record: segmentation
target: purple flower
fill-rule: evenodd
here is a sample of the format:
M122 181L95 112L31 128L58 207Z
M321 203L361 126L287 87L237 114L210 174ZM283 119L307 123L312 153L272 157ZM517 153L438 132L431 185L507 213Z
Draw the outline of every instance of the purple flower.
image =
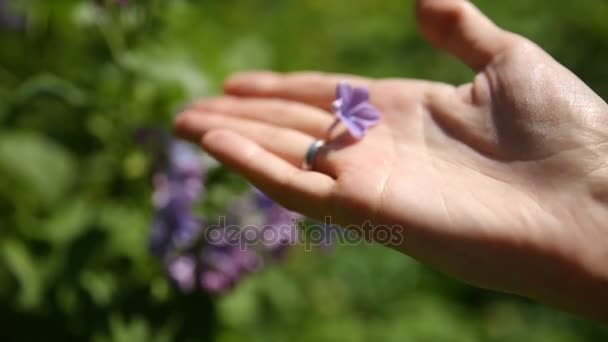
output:
M196 285L196 267L197 269L196 259L191 255L186 255L175 258L167 263L167 270L170 277L174 282L182 291L186 292L190 292L194 290Z
M265 194L257 189L254 189L254 200L257 210L261 212L263 216L262 233L262 242L271 255L276 258L282 257L289 246L298 242L298 230L297 221L303 217L299 214L288 210L272 200Z
M337 86L336 99L333 103L333 110L339 120L344 123L352 136L356 139L362 139L369 128L377 124L382 116L379 110L369 103L369 92L366 88L358 87L353 88L352 86L346 83L341 83Z
M153 196L153 203L156 211L152 226L150 241L150 250L159 257L165 259L171 255L173 249L184 250L194 245L198 239L202 230L202 222L192 213L192 207L201 197L204 190L203 181L205 170L200 153L187 143L178 141L171 141L168 145L163 162L164 168L156 173L154 179L155 190Z
M168 193L168 197L167 201L157 208L156 216L153 222L151 238L151 249L156 255L161 256L167 253L170 248L186 249L191 246L196 242L201 231L202 224L197 218L193 216L191 208L191 202L187 200L187 195L183 189L172 190L161 190Z
M226 276L219 272L212 270L207 270L202 273L200 279L200 283L201 287L205 289L210 293L216 294L220 294L231 288L231 285L229 280Z
M246 276L256 271L260 263L260 256L253 250L240 248L239 245L230 245L227 249L220 246L207 245L201 256L201 262L203 271L200 280L202 287L213 293L222 293L231 289Z
M243 246L236 241L229 241L225 236L223 237L206 240L204 245L200 254L200 260L201 274L199 280L201 287L207 291L214 294L223 294L231 289L246 276L258 270L260 265L261 257L256 250ZM219 233L225 233L221 229Z
M196 202L202 197L204 189L203 179L206 170L202 162L202 154L191 145L183 142L175 141L170 145L169 158L170 162L169 175L170 181L178 186L184 193L186 199L192 202Z

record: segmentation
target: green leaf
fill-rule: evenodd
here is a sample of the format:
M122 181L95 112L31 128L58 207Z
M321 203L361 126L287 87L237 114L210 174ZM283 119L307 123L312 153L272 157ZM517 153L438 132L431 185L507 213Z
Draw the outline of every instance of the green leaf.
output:
M238 39L226 52L224 62L228 70L238 70L257 69L261 70L270 68L272 59L272 46L271 46L259 36L251 35Z
M152 51L129 52L121 56L120 61L122 65L128 69L133 71L150 80L163 84L170 85L177 84L183 89L189 98L193 98L204 95L208 92L208 82L202 70L183 55L174 51L170 53L165 52L159 49L151 49Z
M137 315L129 319L124 318L122 315L114 313L109 317L109 336L98 336L92 340L95 342L103 342L107 341L120 342L166 342L174 340L173 336L174 334L173 330L170 325L165 325L161 327L154 327L143 317Z
M84 92L71 83L63 79L51 74L41 74L33 77L22 84L17 91L17 101L24 103L28 101L33 97L43 95L56 97L73 106L81 106L85 104L87 99Z
M254 283L251 282L242 284L237 288L231 294L221 298L218 302L218 313L222 321L229 326L235 327L250 326L254 324L260 313L260 309L257 297L257 289Z
M117 282L114 274L110 272L105 272L97 270L98 271L85 271L81 274L80 281L81 285L90 295L98 306L105 306L109 303L117 289Z
M139 208L131 208L126 206L114 205L110 205L101 209L100 222L108 236L108 247L114 255L128 256L135 260L143 262L148 255L147 247L148 229L150 218Z
M65 205L57 209L49 220L40 227L35 227L31 234L35 237L41 238L55 245L65 246L81 235L87 228L93 214L92 209L83 200L76 200Z
M22 242L15 240L6 240L0 246L0 254L5 263L18 282L20 287L19 297L18 299L21 305L25 308L32 308L38 306L42 299L43 282L42 275L38 268L36 262L29 253Z
M47 204L51 204L59 200L65 193L72 183L76 170L76 166L72 157L64 148L53 141L39 134L26 132L0 132L0 193L4 193L10 198L17 196L33 198Z

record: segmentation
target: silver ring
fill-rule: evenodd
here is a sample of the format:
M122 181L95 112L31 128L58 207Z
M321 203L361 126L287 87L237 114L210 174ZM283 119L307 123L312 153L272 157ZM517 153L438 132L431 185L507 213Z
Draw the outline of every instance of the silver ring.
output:
M320 139L313 141L306 153L302 166L303 170L312 170L314 162L316 155L321 148L325 145L325 141Z

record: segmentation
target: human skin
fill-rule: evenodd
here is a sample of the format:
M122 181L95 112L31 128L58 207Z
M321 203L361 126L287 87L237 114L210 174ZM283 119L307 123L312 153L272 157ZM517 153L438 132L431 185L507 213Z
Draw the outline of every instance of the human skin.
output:
M472 82L459 86L410 79L370 79L353 76L303 72L284 75L268 72L245 72L227 79L224 96L197 101L175 120L177 135L199 142L208 153L239 173L286 207L320 220L327 216L341 225L386 225L400 227L393 234L403 234L403 243L389 246L445 273L477 286L517 294L608 324L608 105L578 78L531 41L497 27L467 0L420 0L416 2L419 27L429 42L454 54L478 73ZM342 80L369 88L373 104L383 112L383 120L360 141L353 141L343 132L334 132L329 144L315 159L314 171L301 170L301 162L312 141L327 137L327 129L335 119L329 111L337 83Z

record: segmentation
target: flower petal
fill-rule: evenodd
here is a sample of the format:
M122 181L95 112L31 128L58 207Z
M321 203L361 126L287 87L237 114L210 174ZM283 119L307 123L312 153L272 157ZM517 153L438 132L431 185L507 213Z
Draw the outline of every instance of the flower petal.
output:
M341 108L343 108L348 107L350 102L353 95L353 90L352 86L347 83L343 82L340 82L337 87L336 94L336 100L341 100Z
M375 107L368 103L364 102L352 109L349 116L353 121L364 124L367 127L371 126L377 123L380 119L381 115L379 111Z
M347 128L351 135L353 137L359 140L363 137L365 133L365 128L361 126L363 125L359 125L351 118L342 116L338 116L342 122Z
M200 278L200 283L203 288L212 293L218 294L224 292L230 288L230 280L226 276L219 272L210 270L203 273Z
M366 88L358 87L352 91L352 93L349 104L348 105L349 108L353 108L358 105L363 103L368 102L370 97L369 92Z

